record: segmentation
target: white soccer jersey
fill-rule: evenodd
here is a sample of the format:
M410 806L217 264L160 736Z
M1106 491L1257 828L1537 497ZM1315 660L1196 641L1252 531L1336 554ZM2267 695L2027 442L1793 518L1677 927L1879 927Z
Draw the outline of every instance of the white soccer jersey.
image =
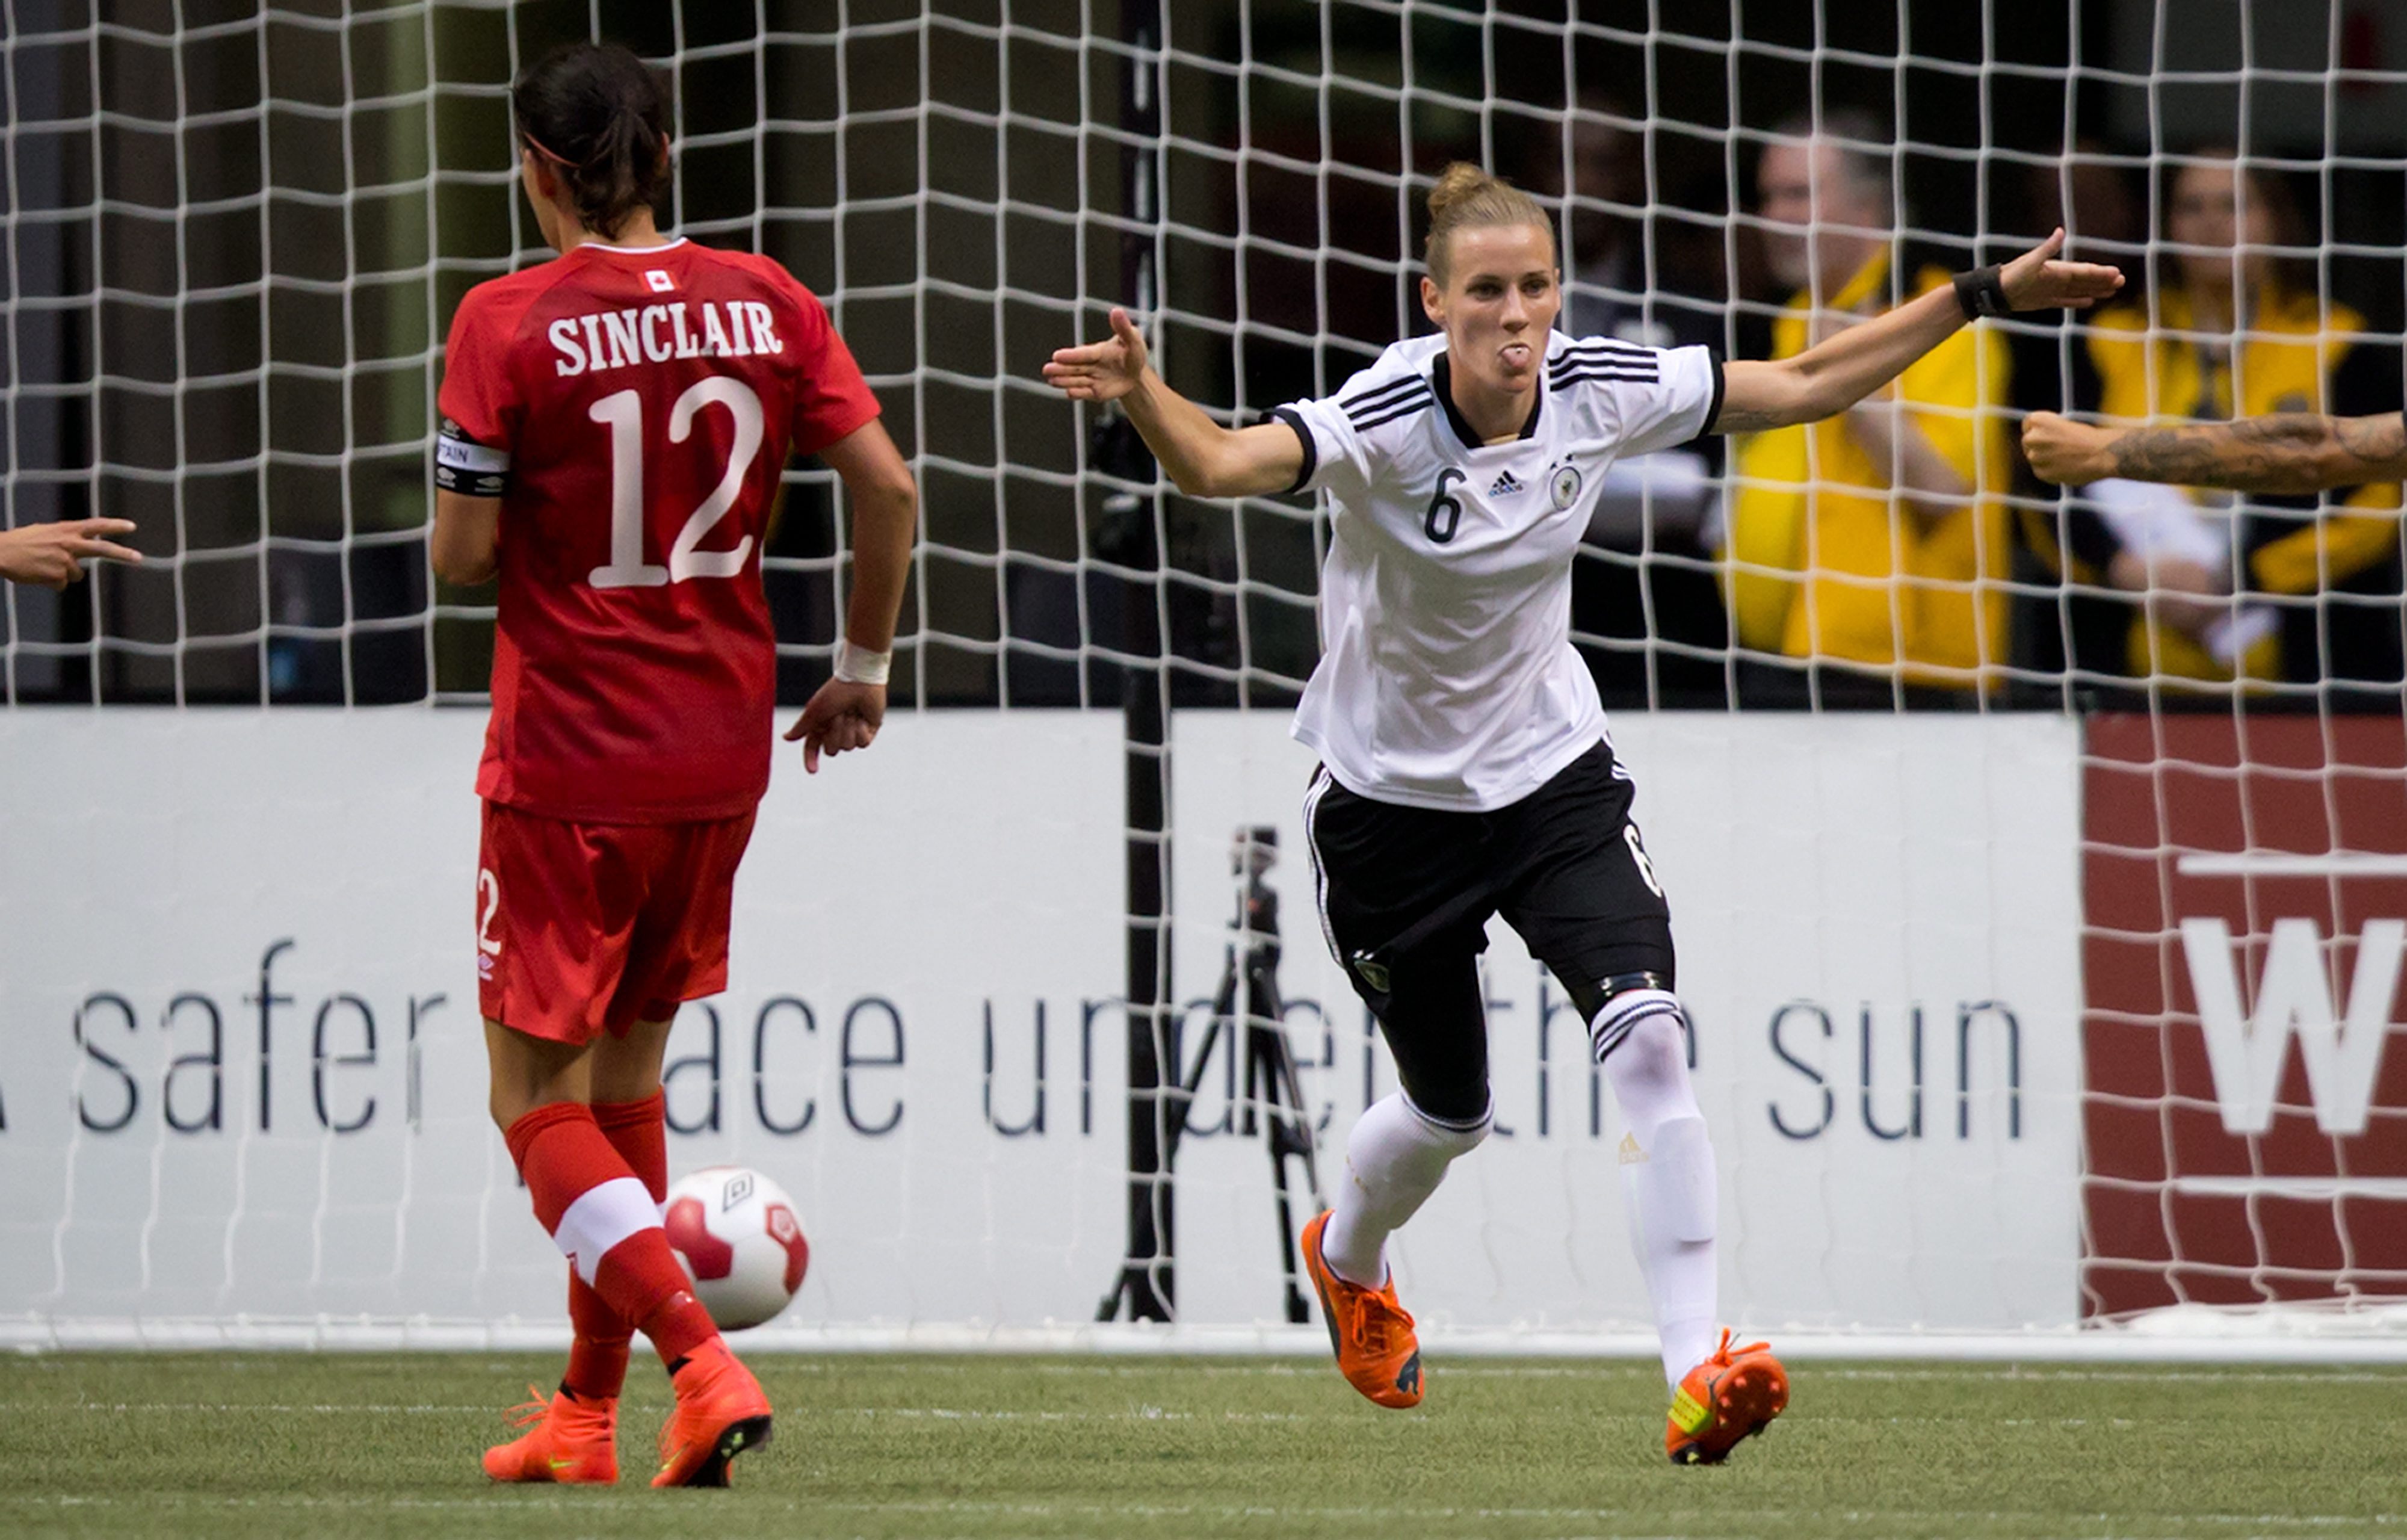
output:
M1303 442L1304 463L1295 490L1327 490L1333 506L1332 539L1322 574L1318 615L1323 651L1291 728L1347 790L1375 800L1445 810L1483 811L1508 806L1535 791L1604 736L1605 720L1590 673L1569 641L1572 563L1610 463L1687 442L1719 415L1722 369L1703 347L1662 349L1551 333L1535 408L1517 440L1483 447L1452 402L1442 335L1395 344L1332 397L1277 408Z

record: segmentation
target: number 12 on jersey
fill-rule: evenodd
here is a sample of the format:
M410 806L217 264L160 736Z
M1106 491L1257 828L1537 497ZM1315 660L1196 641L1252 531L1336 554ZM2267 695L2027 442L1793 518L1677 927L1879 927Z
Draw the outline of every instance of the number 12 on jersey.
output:
M758 395L739 378L715 375L693 383L674 403L667 428L670 444L684 444L691 435L695 418L705 406L717 405L730 411L735 430L728 463L716 489L688 518L672 545L665 567L644 561L644 459L642 398L634 389L620 391L592 403L588 417L609 427L611 442L611 539L609 563L591 570L588 581L597 589L660 586L699 578L731 578L741 572L753 544L748 534L731 549L704 551L697 549L708 533L733 506L764 437L764 413Z

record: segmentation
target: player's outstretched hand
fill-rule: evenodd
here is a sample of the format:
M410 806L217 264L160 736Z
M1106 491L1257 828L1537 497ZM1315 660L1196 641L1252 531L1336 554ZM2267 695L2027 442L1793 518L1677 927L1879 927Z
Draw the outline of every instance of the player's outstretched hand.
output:
M831 756L871 746L880 727L886 705L886 686L832 679L815 692L793 725L784 734L786 741L803 743L805 772L816 775L821 752Z
M2017 311L2060 308L2086 308L2121 290L2125 279L2120 270L2111 265L2064 261L2059 258L2067 238L2060 225L2042 244L2003 265L2000 278L2011 308Z
M41 585L59 591L84 576L83 562L96 558L139 563L141 552L104 537L132 533L136 526L130 520L114 518L90 518L32 524L0 534L0 578Z
M2052 412L2030 413L2023 424L2021 444L2034 473L2043 480L2060 485L2082 486L2114 475L2114 464L2107 448L2117 435L2115 431L2075 421Z
M1057 350L1042 371L1044 378L1074 400L1111 401L1128 393L1140 380L1149 359L1145 340L1124 308L1114 307L1108 315L1113 335L1108 340Z

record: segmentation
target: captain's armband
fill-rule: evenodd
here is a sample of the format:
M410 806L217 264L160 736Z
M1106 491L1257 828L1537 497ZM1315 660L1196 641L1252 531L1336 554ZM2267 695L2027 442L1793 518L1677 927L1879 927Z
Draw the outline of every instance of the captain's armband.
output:
M455 421L444 419L436 442L434 477L437 490L476 497L499 498L506 492L509 478L510 457L507 451L482 445L468 437Z

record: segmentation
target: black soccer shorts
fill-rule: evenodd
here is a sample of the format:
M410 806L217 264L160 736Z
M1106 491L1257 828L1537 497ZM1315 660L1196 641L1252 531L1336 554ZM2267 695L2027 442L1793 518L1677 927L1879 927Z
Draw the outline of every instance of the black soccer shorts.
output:
M1382 1026L1406 1095L1431 1118L1470 1127L1486 1116L1489 1104L1488 1048L1478 964L1488 918L1501 913L1576 1002L1594 1000L1602 979L1647 971L1673 988L1674 955L1667 905L1630 814L1635 790L1602 742L1534 792L1503 809L1474 813L1416 808L1360 797L1317 770L1304 807L1325 940Z

